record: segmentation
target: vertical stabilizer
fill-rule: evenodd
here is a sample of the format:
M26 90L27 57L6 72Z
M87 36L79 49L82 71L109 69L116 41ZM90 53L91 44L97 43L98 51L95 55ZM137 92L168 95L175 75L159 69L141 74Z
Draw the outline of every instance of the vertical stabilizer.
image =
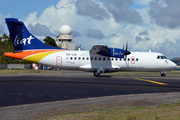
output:
M7 18L5 19L9 30L10 34L14 47L15 51L18 52L28 50L39 50L56 49L61 49L63 48L59 48L47 45L43 43L39 40L33 35L29 32L23 22L15 18Z

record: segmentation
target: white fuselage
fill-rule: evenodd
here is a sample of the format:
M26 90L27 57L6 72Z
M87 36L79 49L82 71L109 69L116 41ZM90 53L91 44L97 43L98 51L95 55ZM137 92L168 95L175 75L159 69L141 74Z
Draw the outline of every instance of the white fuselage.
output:
M175 68L176 66L173 62L165 58L163 58L163 55L159 53L151 52L131 52L131 54L126 56L128 57L126 58L119 58L107 57L99 55L92 55L87 51L65 51L61 52L57 52L49 55L45 57L41 60L40 59L39 64L50 66L57 68L68 69L77 69L92 72L98 70L106 72L125 71L158 71L156 72L171 70ZM160 58L157 57L159 56Z

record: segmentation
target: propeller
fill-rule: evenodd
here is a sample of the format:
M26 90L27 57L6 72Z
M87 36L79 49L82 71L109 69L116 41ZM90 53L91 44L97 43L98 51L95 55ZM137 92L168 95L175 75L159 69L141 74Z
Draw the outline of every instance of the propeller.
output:
M131 54L131 52L127 50L128 48L128 41L126 44L125 54L124 52L124 57L126 60L125 65L127 69L128 64L127 61L127 55ZM124 49L124 44L123 46L123 51Z
M127 57L127 55L131 54L131 52L127 50L128 48L128 41L126 44L126 49L124 55ZM123 46L123 51L124 49L124 44Z

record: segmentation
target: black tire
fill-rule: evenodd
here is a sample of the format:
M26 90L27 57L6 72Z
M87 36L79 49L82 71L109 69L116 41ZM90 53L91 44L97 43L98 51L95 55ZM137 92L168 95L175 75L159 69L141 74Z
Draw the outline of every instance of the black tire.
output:
M165 77L167 75L165 74L161 74L162 77Z
M96 77L100 75L100 72L99 74L96 70L94 73L94 77L95 75Z

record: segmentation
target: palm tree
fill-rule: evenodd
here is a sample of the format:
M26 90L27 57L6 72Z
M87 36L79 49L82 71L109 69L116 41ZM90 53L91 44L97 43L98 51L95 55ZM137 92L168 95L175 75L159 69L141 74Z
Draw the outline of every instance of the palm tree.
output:
M8 40L8 36L4 33L2 36L2 37L6 42Z

